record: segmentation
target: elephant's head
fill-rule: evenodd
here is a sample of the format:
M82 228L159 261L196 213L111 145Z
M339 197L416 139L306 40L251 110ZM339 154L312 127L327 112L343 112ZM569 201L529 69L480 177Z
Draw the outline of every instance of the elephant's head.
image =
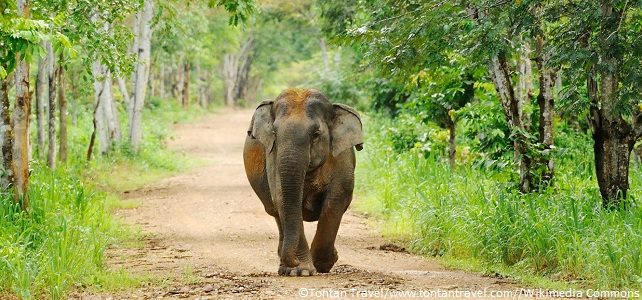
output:
M264 145L267 158L267 169L273 201L279 213L284 232L284 237L282 249L282 263L290 267L298 265L295 253L302 226L302 203L304 179L307 174L314 171L330 159L334 159L353 147L362 150L362 124L358 113L352 108L346 105L330 103L325 96L316 90L288 89L280 94L275 100L262 102L255 112L248 133L251 137L259 140Z

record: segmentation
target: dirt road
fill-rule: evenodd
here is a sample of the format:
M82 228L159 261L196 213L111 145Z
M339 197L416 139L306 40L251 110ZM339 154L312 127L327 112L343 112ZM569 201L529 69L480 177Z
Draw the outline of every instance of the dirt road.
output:
M207 117L198 123L179 125L169 145L172 149L200 159L201 163L192 171L166 179L141 189L125 193L124 197L140 202L138 208L123 210L118 213L127 223L138 224L147 233L142 246L137 248L109 249L108 264L115 269L122 267L135 274L151 274L153 278L165 278L150 281L149 285L132 291L125 291L109 296L115 299L130 299L134 298L157 299L189 298L194 299L246 298L252 299L289 298L316 296L381 296L376 293L388 293L388 297L400 296L396 292L447 291L514 290L515 285L503 279L484 277L463 272L446 270L437 263L408 253L378 250L386 241L367 225L366 219L352 212L347 213L339 231L337 245L339 260L330 274L301 278L279 277L276 273L278 266L278 258L276 253L278 233L274 219L266 214L246 180L242 162L242 146L252 111L227 109ZM312 240L316 224L306 224L305 228L308 240ZM105 299L106 295L91 296ZM414 297L408 293L405 298Z

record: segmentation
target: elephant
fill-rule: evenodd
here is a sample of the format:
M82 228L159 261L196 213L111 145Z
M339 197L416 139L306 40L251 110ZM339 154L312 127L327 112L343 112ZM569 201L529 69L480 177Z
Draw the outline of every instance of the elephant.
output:
M342 217L352 200L354 185L354 173L356 161L354 148L361 151L363 143L362 124L359 113L349 106L330 102L320 91L312 89L286 89L273 101L264 101L256 108L248 130L243 153L245 171L250 184L263 205L266 212L275 218L279 232L278 254L280 259L278 274L286 276L310 276L316 273L328 273L337 261L338 254L334 244ZM318 221L317 231L309 247L304 232L303 221L311 222Z

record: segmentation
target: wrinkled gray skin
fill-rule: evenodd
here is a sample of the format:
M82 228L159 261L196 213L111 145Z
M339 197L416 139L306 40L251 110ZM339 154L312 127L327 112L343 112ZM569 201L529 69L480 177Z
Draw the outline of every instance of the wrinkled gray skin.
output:
M279 231L278 254L280 258L279 274L289 276L308 276L319 272L328 273L339 257L334 245L342 216L351 202L354 184L355 155L353 146L360 150L363 142L361 121L357 112L348 106L330 103L318 90L285 90L276 100L263 102L256 110L249 129L244 148L244 161L247 175L252 187L264 205L266 212L275 218ZM318 221L317 231L309 248L304 234L303 221Z

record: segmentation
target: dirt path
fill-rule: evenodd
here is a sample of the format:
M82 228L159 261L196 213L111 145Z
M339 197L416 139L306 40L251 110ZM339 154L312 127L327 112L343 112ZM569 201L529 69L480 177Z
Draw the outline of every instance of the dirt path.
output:
M246 180L242 163L242 146L252 111L229 109L212 115L197 123L178 126L175 132L176 138L169 143L172 149L200 159L202 163L192 171L160 181L142 189L124 193L125 197L139 202L140 206L134 209L123 210L118 213L126 222L140 225L147 234L142 248L109 249L107 258L111 268L122 267L135 274L151 274L153 278L166 278L162 280L151 280L149 285L133 291L120 292L114 295L97 295L82 297L96 299L111 297L115 299L167 299L180 298L201 299L240 298L294 298L302 296L365 296L357 293L389 293L388 296L396 296L395 291L453 291L514 290L516 286L506 280L447 270L436 263L408 253L378 250L385 242L366 222L363 217L350 212L345 216L338 235L337 247L340 258L331 273L305 278L277 277L278 259L276 252L278 233L273 218L267 215ZM305 229L310 241L317 225L306 223Z

